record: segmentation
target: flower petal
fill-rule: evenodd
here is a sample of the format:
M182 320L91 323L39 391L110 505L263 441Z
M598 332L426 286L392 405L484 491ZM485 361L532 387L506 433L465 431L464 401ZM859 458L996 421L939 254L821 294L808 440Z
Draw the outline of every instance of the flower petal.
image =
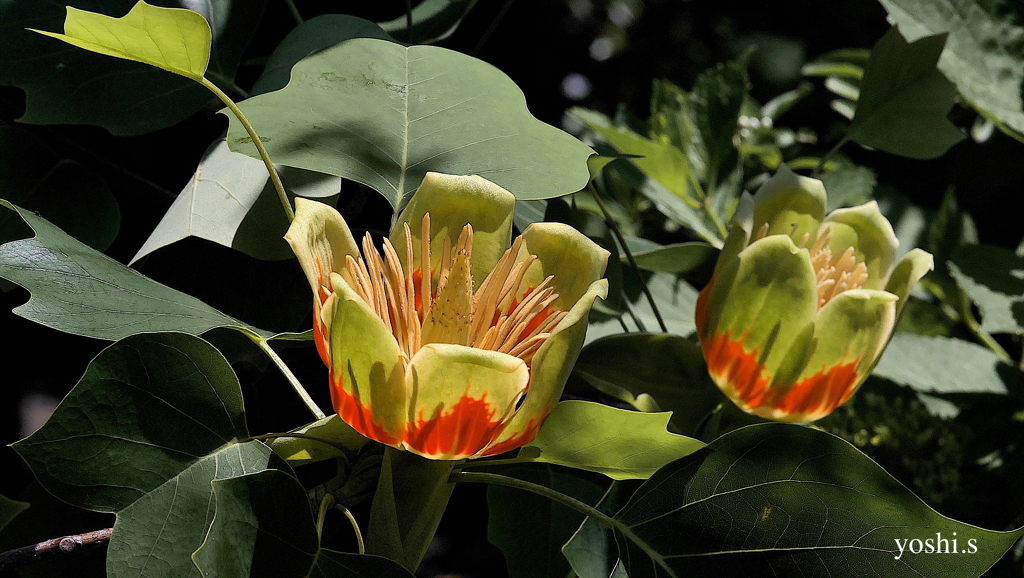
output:
M289 243L310 283L314 296L314 332L318 350L324 362L328 364L329 336L322 310L331 292L330 273L340 273L351 282L345 267L345 255L359 256L359 250L345 221L335 209L326 204L297 197L295 218L292 222L284 238Z
M754 204L753 199L749 193L743 192L740 198L732 220L728 236L719 254L714 273L718 273L722 267L733 259L750 243L752 233Z
M450 344L430 344L421 348L411 361L406 386L410 394L408 428L402 444L402 448L432 459L461 459L479 455L501 432L527 387L530 377L529 368L521 359L506 354Z
M537 255L537 261L530 267L516 296L520 299L525 291L540 284L549 275L554 275L554 291L560 295L552 304L555 309L567 311L586 294L594 282L603 276L610 253L570 226L559 223L534 223L526 228L522 235L524 241L516 261L523 261L529 254Z
M789 236L773 235L754 242L718 273L712 283L704 289L698 303L697 331L702 342L709 344L704 350L710 373L721 386L731 370L731 351L720 351L709 345L714 341L740 341L746 352L755 355L759 366L766 368L769 378L775 374L799 333L813 320L817 310L817 283L807 250L796 247Z
M413 250L415 259L419 259L420 248L421 222L425 213L430 212L431 230L431 267L435 268L440 260L445 237L455 247L459 235L467 223L472 225L474 232L472 274L476 284L480 283L510 245L515 196L501 187L479 176L459 176L428 172L417 190L393 227L390 239L405 267L409 267L403 226L408 223L413 236Z
M895 259L899 242L889 221L881 213L875 200L856 207L839 209L831 213L822 223L822 231L828 230L831 238L830 244L833 254L838 255L850 247L854 248L857 260L864 263L867 268L868 278L862 286L866 289L883 289Z
M571 308L533 358L529 388L524 401L504 430L483 455L496 455L522 446L533 440L544 419L561 396L562 390L582 347L585 338L589 313L595 300L607 297L608 285L607 279L600 279L591 283L584 294Z
M754 195L753 231L756 233L765 222L769 224L767 235L784 234L798 240L806 233L813 242L818 227L825 215L826 205L826 194L823 184L819 180L798 175L782 163L776 174L763 184Z
M332 399L335 410L344 421L365 436L389 445L399 444L406 429L407 403L405 380L407 359L392 334L383 323L338 273L331 276L334 294L324 311L332 314L327 324L330 329L329 371Z
M895 295L899 298L897 305L897 318L901 314L911 290L924 275L934 269L934 259L932 255L920 249L916 248L910 251L898 262L889 278L885 287L886 291Z

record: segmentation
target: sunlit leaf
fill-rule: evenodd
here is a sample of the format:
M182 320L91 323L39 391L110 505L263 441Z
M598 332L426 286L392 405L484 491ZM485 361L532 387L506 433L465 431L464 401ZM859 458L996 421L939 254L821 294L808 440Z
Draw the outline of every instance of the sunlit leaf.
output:
M215 97L193 81L147 64L108 57L42 36L25 28L53 31L62 31L66 15L65 2L40 2L36 0L9 0L2 3L0 22L0 84L18 86L26 91L26 111L20 122L41 124L64 123L101 125L117 135L145 133L178 123L198 110ZM229 0L208 0L201 2L186 0L156 0L162 6L193 9L209 22L213 35L207 74L211 81L228 90L242 55L261 18L264 0L241 2ZM75 0L74 7L117 17L123 16L135 4L135 0Z
M983 114L998 121L1000 127L1017 134L1024 133L1024 102L1020 88L1024 82L1024 47L1020 40L1024 32L1024 19L1015 0L997 0L982 2L975 0L879 0L908 40L912 41L922 37L943 33L950 34L937 67L953 82L966 99L981 110Z
M524 199L547 198L581 190L590 178L585 161L593 152L571 136L531 116L521 91L508 77L490 65L466 55L433 46L404 46L373 38L355 38L315 54L294 65L288 87L243 101L241 108L259 132L274 162L350 178L380 191L394 207L402 207L427 171L455 174L476 174L488 178ZM234 118L227 139L232 149L256 157L255 147Z
M1024 373L1005 362L989 349L966 341L939 336L929 337L907 333L896 333L874 370L875 374L926 393L958 394L963 393L987 393L1006 394L1009 386L1024 387Z
M647 251L632 253L639 268L650 271L679 274L691 273L699 269L706 269L709 265L713 267L719 251L707 243L693 242L668 245Z
M825 54L802 66L801 73L807 76L834 76L859 79L863 77L863 69L870 56L870 51L862 49L840 49Z
M64 24L64 34L32 29L35 31L96 53L144 63L196 80L202 78L208 66L212 42L212 33L209 25L200 13L185 9L164 8L150 5L140 0L124 17L115 18L69 6Z
M662 469L641 487L616 517L632 535L615 532L621 555L631 578L719 576L772 577L797 575L839 578L867 576L968 578L980 576L1002 556L1024 532L995 532L962 523L939 515L856 448L835 436L810 428L786 424L766 424L742 428L718 438L707 447Z
M650 413L625 410L587 401L567 400L557 404L545 421L535 439L522 450L519 459L549 463L602 473L613 479L644 479L669 462L689 454L704 446L700 441L665 431L671 414L666 412Z
M44 219L0 199L0 205L16 212L36 233L35 237L0 245L0 276L24 287L33 294L28 302L14 309L16 314L49 327L70 333L102 339L115 340L137 333L157 331L179 331L196 334L218 327L227 327L262 336L272 335L228 316L194 298L152 280L77 241Z
M847 133L847 137L858 142L893 154L922 159L937 157L965 137L946 117L953 103L956 89L935 66L946 40L945 35L927 37L908 44L895 26L874 47L866 67L853 119Z
M827 210L832 211L842 207L855 205L864 203L870 200L876 184L876 175L870 168L856 165L846 165L825 173L820 177L827 192Z
M950 272L958 284L980 308L983 322L980 329L993 333L1024 333L1024 258L1007 249L990 245L962 245L953 255L949 263Z
M194 236L239 249L251 256L265 260L289 258L294 255L283 239L289 224L263 162L229 150L224 140L217 140L207 151L191 180L178 195L160 222L133 258L132 263L160 248L190 236ZM287 167L280 173L287 192L301 196L319 198L338 194L341 185L340 178Z
M345 450L357 450L370 440L356 431L336 415L332 415L291 431L309 437L277 437L267 443L276 453L294 465L329 459L343 455Z
M306 578L319 549L319 540L306 492L295 478L279 470L265 470L260 472L229 478L212 480L214 517L202 545L194 552L193 560L204 576L239 576L275 578Z

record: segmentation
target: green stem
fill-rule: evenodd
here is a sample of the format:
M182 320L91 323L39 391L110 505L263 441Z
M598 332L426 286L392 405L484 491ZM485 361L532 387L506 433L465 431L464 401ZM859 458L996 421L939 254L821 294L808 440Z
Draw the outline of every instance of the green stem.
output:
M983 330L971 311L969 303L965 298L959 300L959 304L960 314L968 328L981 342L998 356L1002 360L1012 365L1014 364L1013 358L989 333Z
M326 494L321 501L316 524L316 529L318 538L322 539L322 534L325 517L327 512L332 506L334 502L334 497L330 494Z
M610 529L617 531L640 548L659 566L671 577L675 578L676 574L666 563L661 555L640 538L633 533L630 527L587 504L572 497L542 485L507 476L497 474L477 472L460 472L452 473L451 480L457 483L486 483L505 486L531 492L540 495L565 506L593 519Z
M365 546L361 530L354 516L348 508L341 504L336 504L335 508L341 511L349 521L353 529L357 543L358 551L359 554L365 554Z
M470 54L471 56L476 57L482 49L485 44L509 10L515 0L507 0L506 2L496 17L492 22Z
M817 166L811 176L817 177L823 169L826 163L830 157L837 153L839 149L847 143L850 139L844 136L840 141L829 150L826 154L822 156Z
M298 25L304 24L304 21L296 6L292 0L284 0L284 1L292 16Z
M630 265L640 282L641 288L647 299L655 316L660 328L663 333L669 332L655 301L639 268L631 251L626 244L625 240L614 221L607 207L602 200L600 195L592 183L588 183L587 189L598 205L604 217L606 224L612 232L627 258Z
M412 38L413 26L412 0L406 0L406 24L407 32L406 39L408 44L413 44L413 36Z
M281 202L289 222L294 220L294 212L279 176L259 136L244 114L230 98L218 87L206 78L202 77L198 81L217 96L229 109L244 127L266 166L273 184Z
M273 349L266 338L260 337L252 339L266 354L272 360L295 390L306 405L317 419L322 419L327 416L316 404L297 378L290 369Z

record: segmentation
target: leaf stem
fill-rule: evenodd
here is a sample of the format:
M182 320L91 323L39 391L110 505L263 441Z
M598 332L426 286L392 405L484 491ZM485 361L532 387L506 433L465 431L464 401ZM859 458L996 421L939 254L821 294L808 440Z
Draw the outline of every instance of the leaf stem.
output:
M279 433L263 434L249 437L248 440L260 440L258 441L277 439L287 438L304 439L318 442L332 447L340 451L345 452L350 451L346 447L332 442L326 439L313 436L306 434L295 432L285 432Z
M294 220L294 212L279 176L259 136L244 114L230 98L227 94L205 77L200 77L198 81L217 96L229 109L244 127L268 170L272 182L277 192L289 222Z
M325 518L327 511L334 505L334 498L332 494L325 494L320 504L316 525L316 530L318 538L322 540L323 527Z
M260 349L264 351L268 357L272 360L292 386L306 405L317 419L322 419L326 417L322 410L318 407L311 397L290 369L273 349L266 338L261 337L257 338L250 336Z
M499 24L503 19L513 4L514 0L507 0L503 7L489 26L470 54L470 56L476 57Z
M296 6L292 0L284 0L284 2L296 23L300 25L304 23L304 21Z
M812 173L812 177L817 177L823 169L826 163L830 157L837 153L840 148L850 141L849 137L844 136L840 141L829 150L826 154L821 157L818 164Z
M605 526L620 533L639 547L660 567L672 578L676 578L674 571L667 565L662 556L632 532L628 526L620 521L581 501L548 487L512 477L496 474L477 472L459 472L452 473L451 481L458 483L467 483L471 482L501 485L535 493L567 507L595 520Z
M360 555L365 554L365 545L361 530L354 516L348 508L341 504L336 504L335 508L341 511L349 521L354 531L355 537L357 542L358 552Z
M669 332L662 316L630 249L626 244L625 240L614 221L607 207L603 201L600 195L592 183L587 183L587 189L598 205L604 217L606 224L612 232L627 258L630 265L640 282L641 288L647 299L655 316L660 328L663 333ZM628 308L628 299L626 302Z
M413 44L413 40L412 36L413 28L412 0L406 0L406 39L409 44Z

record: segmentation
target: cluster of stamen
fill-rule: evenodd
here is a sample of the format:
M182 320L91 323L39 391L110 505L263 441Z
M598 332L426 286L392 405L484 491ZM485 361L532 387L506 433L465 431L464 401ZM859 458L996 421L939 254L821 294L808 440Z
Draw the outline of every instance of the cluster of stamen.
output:
M352 287L393 334L403 352L410 358L424 345L430 343L452 343L509 354L530 363L534 355L566 313L551 306L559 296L552 287L553 276L549 276L536 286L521 289L526 273L538 257L530 255L517 263L522 244L521 237L516 239L474 293L471 269L473 230L468 224L463 228L453 249L450 239L444 236L439 265L431 269L430 219L427 213L422 222L419 252L414 258L414 242L409 224L404 225L405 252L410 266L404 267L392 243L386 238L383 243L383 256L377 251L369 234L363 238L361 257L347 256L346 269L353 279Z
M853 247L847 247L839 256L834 256L830 246L831 236L826 228L816 239L809 249L811 263L817 279L818 310L836 296L848 290L860 288L868 278L867 266L862 262L858 262ZM758 231L753 240L757 240L766 236L770 225L765 222ZM796 245L801 248L806 248L810 238L810 233L805 233Z

